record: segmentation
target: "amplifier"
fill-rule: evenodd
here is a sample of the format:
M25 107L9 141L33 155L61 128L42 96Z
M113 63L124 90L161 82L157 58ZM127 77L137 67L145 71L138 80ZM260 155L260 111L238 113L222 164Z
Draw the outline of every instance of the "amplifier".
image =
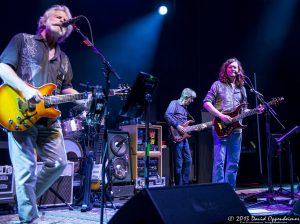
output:
M13 167L9 165L3 165L5 166L0 166L0 203L2 202L6 203L7 201L14 200L14 178Z
M58 179L51 187L51 188L59 194L66 202L66 203L71 204L73 203L73 192L74 166L74 162L69 162L69 160L67 166L61 175ZM65 205L64 203L49 190L47 190L38 200L37 202L39 206L47 207L54 206L61 206ZM41 170L43 163L38 161L37 166L37 173Z
M129 197L134 196L134 185L130 184L126 185L113 185L111 191L112 191L112 195L114 198Z
M149 177L149 188L160 187L165 187L166 185L166 181L165 177ZM145 179L140 177L139 176L136 180L135 184L135 188L138 189L143 189L145 185Z

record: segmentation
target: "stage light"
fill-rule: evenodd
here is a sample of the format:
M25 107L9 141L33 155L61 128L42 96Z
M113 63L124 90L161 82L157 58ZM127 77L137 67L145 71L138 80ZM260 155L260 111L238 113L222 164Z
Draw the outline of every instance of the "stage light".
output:
M166 15L168 11L168 10L167 6L163 5L161 6L160 6L158 11L160 15Z

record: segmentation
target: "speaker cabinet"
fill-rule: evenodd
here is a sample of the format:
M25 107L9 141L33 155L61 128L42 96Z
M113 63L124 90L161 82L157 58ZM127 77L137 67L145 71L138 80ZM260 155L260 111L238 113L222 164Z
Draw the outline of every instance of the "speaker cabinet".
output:
M112 184L119 184L132 182L132 176L130 158L130 142L129 135L127 132L115 131L110 130L109 132L108 130L108 138L107 136L108 142L108 161L109 163L108 168L109 166L108 172L110 173Z
M209 130L205 130L198 133L198 144L199 142L198 150L198 154L196 158L194 159L198 161L198 169L199 171L197 175L198 175L198 180L197 180L199 184L210 183L211 183L212 177L213 158L214 148L213 144L212 129L207 129Z
M212 223L228 223L228 216L245 216L250 214L231 187L226 183L219 184L195 185L144 189L133 197L113 216L109 222L109 224L116 224L120 223L125 224L150 224L154 223L159 224L180 224L184 223L195 224L203 223L207 224Z
M8 141L0 141L0 152L1 156L0 159L0 163L1 167L3 165L12 165L9 154L8 143ZM0 131L1 133L1 129Z
M162 148L162 176L166 178L166 186L169 186L172 182L173 184L173 177L172 173L173 171L173 165L171 156L171 152L170 147L165 146L165 147Z
M1 154L0 161L0 204L5 203L14 202L15 191L14 182L14 171L11 162L9 154L8 146L8 142L6 141L0 141L0 156Z
M214 152L213 138L212 133L212 129L208 129L197 133L198 135L198 154L196 158L194 159L198 160L198 169L199 171L197 175L198 175L198 180L197 180L199 184L210 183L211 183L212 177L212 172ZM201 122L203 123L205 122L209 122L213 120L213 116L207 111L204 109L202 110L201 111Z
M58 193L66 202L66 203L71 204L73 203L73 182L74 166L74 162L68 162L67 166L59 178L51 187L54 191ZM60 206L65 205L56 195L49 190L47 190L38 200L37 202L39 206L43 206L47 207L54 206ZM37 166L37 171L41 170L43 163L38 161Z

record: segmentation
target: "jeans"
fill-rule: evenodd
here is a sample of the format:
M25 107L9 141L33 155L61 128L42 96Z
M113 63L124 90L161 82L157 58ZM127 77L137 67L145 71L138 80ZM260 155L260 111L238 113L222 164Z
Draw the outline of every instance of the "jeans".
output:
M227 138L221 139L217 136L213 129L214 147L214 155L212 179L212 183L217 183L228 182L235 190L236 184L236 178L238 170L238 165L240 158L241 147L242 137L242 131L235 131L230 134ZM225 170L224 168L225 165Z
M186 139L179 143L173 143L173 152L175 164L174 165L174 175L175 185L185 185L189 183L189 178L191 171L192 159L188 141L187 139Z
M18 212L21 223L26 223L30 222L38 217L37 200L58 178L60 176L67 164L67 159L64 144L62 132L59 124L50 127L46 127L42 125L35 125L25 131L19 132L8 132L9 151L15 175L16 191L18 206ZM41 170L38 174L36 173L37 163L37 157L36 152L40 157L44 163Z

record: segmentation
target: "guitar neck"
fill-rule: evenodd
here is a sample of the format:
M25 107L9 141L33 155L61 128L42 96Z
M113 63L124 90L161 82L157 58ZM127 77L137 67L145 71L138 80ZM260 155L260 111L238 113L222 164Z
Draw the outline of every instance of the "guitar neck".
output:
M189 126L188 125L185 129L186 132L195 131L199 131L203 130L212 126L213 122L211 121L209 122L203 123L195 125Z
M44 97L44 101L48 104L52 105L64 103L69 102L73 102L77 100L87 99L90 92L84 92L86 93L70 94L60 95L46 96Z
M50 104L48 105L53 105L70 102L75 102L73 101L79 100L88 99L88 95L92 93L90 92L83 92L85 93L67 94L61 95L57 95L45 96L44 99L45 103ZM118 92L121 90L115 89L110 89L109 92L108 96L111 96L118 95Z
M233 123L246 117L251 116L258 113L258 109L256 108L255 108L251 110L240 114L236 116L233 118L232 119L232 123Z

